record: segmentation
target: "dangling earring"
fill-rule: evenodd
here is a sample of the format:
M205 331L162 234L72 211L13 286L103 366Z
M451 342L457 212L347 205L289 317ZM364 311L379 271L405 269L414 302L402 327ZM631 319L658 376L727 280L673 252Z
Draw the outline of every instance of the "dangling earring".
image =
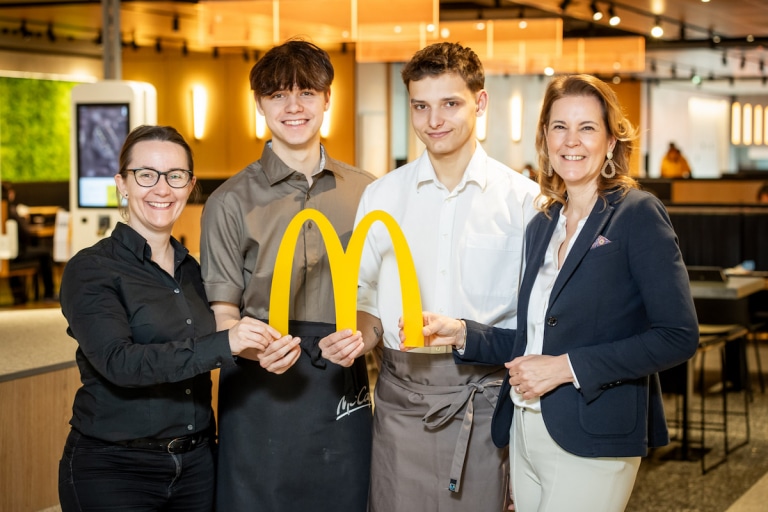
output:
M544 172L544 174L548 177L552 177L554 173L554 169L550 162Z
M607 151L606 159L601 169L601 174L604 178L609 179L613 178L616 174L616 166L612 159L613 159L613 155L612 151ZM607 171L608 167L610 167L610 172Z

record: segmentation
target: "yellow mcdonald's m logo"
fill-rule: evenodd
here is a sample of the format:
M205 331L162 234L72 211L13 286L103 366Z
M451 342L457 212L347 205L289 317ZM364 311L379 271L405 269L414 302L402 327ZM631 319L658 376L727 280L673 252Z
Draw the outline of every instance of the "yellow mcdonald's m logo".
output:
M313 209L304 209L297 214L288 225L278 250L270 295L269 324L283 334L288 334L288 319L291 270L299 233L306 220L313 220L320 230L327 250L334 292L337 330L349 329L356 330L357 310L357 292L360 261L367 233L373 224L379 220L385 225L391 237L400 277L405 335L409 346L424 346L422 330L423 323L421 299L416 272L411 253L404 235L394 218L384 211L376 210L363 217L353 232L345 252L337 233L330 222L320 211Z

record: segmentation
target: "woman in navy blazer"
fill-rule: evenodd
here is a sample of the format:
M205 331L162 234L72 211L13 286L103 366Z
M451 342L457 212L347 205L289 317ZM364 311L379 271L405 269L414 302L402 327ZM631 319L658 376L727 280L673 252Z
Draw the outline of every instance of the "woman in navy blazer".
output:
M612 89L589 74L556 77L546 90L536 141L541 172L542 211L528 226L525 239L526 264L518 301L518 330L511 331L425 313L425 335L430 345L454 345L457 362L505 363L510 375L501 388L492 423L492 438L499 447L511 443L511 480L517 512L623 511L631 493L640 459L651 448L669 443L657 372L682 363L694 354L698 344L698 326L687 275L669 218L658 198L637 189L636 182L628 176L628 162L636 132L624 115Z

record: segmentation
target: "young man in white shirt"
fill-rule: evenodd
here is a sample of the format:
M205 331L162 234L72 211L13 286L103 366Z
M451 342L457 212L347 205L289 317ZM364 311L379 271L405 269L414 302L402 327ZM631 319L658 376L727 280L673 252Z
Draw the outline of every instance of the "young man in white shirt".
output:
M536 213L534 202L539 190L535 183L488 156L475 138L476 120L488 107L483 68L475 52L456 43L436 43L417 52L401 73L409 91L412 126L427 149L420 157L367 186L358 209L356 224L370 211L383 210L391 214L403 230L414 259L424 309L502 327L515 328L517 293L523 258L522 246L525 226ZM399 275L390 235L380 222L370 229L361 262L358 297L359 325L363 339L329 337L319 343L325 358L346 366L362 353L383 345L383 360L376 391L369 512L404 510L435 511L500 510L509 505L507 452L494 446L490 437L490 422L499 387L505 375L504 367L455 365L451 352L439 347L399 351L398 322L403 313Z

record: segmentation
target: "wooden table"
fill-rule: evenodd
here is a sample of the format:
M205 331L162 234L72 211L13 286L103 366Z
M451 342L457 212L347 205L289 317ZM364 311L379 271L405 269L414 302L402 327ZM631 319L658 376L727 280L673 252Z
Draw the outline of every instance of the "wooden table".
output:
M724 283L716 282L694 281L690 283L691 294L694 299L741 299L766 288L766 279L758 277L753 277L729 276Z

